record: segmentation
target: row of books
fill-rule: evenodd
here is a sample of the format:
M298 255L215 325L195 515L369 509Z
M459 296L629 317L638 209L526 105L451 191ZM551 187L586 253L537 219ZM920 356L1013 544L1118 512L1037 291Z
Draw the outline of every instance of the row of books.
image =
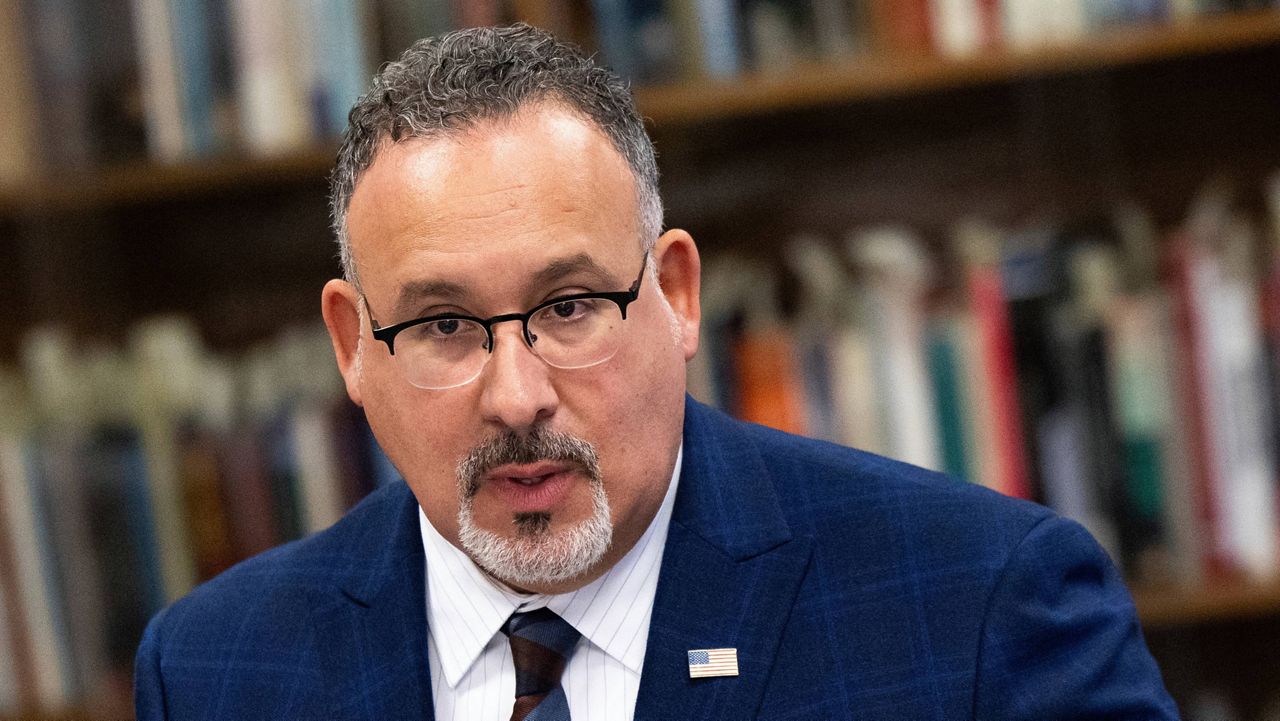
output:
M1143 213L1130 207L1100 219L1004 232L974 220L958 224L948 250L960 257L943 261L906 228L878 228L851 233L843 245L801 236L786 245L781 264L725 255L709 262L704 276L703 347L690 369L691 393L746 419L880 453L1045 503L1086 525L1135 581L1196 583L1231 577L1273 579L1280 570L1280 520L1276 492L1280 469L1280 182L1278 175L1269 189L1273 209L1265 224L1237 210L1220 187L1208 188L1179 228L1162 237Z
M73 171L147 157L165 162L223 153L271 154L314 145L318 139L333 137L345 127L348 109L371 79L373 62L371 5L361 0L0 0L0 182L16 183L42 170ZM392 11L422 5L412 0L380 0Z
M291 330L277 343L230 361L207 353L187 320L163 317L138 325L126 351L79 347L52 328L33 332L23 347L23 369L0 375L0 660L0 715L90 708L107 716L129 717L132 659L147 620L160 608L240 560L332 524L360 497L396 476L369 433L360 410L345 399L324 328Z
M961 57L1000 47L1023 49L1050 44L1068 44L1116 27L1145 23L1185 23L1203 15L1280 6L1271 0L593 0L597 38L606 61L625 75L645 81L663 81L678 77L730 78L748 70L769 71L790 67L802 62L844 60L861 53L934 55Z
M1073 40L1110 27L1141 22L1190 20L1202 14L1280 5L1280 0L593 0L588 4L563 0L41 0L0 0L0 186L19 183L43 171L73 171L143 158L166 162L219 154L269 155L312 147L342 131L350 105L368 84L377 59L392 59L414 40L453 28L524 20L543 25L600 50L604 60L627 77L646 82L686 77L732 77L745 71L784 68L806 60L845 58L868 52L964 55L1003 45L1019 48Z

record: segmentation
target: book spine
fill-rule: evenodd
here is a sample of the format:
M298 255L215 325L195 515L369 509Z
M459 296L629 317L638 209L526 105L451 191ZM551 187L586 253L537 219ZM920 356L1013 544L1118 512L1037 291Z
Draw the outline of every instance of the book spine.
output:
M949 317L935 318L927 333L928 368L934 400L935 422L937 428L941 470L958 478L971 481L967 442L969 433L964 401L964 376L955 319Z
M29 51L24 34L19 0L0 0L0 187L16 185L31 178L39 169L39 160L35 152L37 136L32 108L36 107L33 70L29 62Z
M260 155L273 155L305 147L312 139L311 112L307 93L311 65L300 55L298 45L308 37L291 29L300 14L296 0L266 3L253 0L232 0L230 15L238 82L237 100L241 136L249 152Z
M83 40L81 9L71 0L24 0L25 30L40 92L35 96L39 120L37 125L43 154L50 167L65 170L82 170L92 166L95 161L93 129L90 125L90 88L88 46Z
M139 55L139 64L142 81L144 109L146 118L148 147L152 157L162 161L175 161L185 156L188 150L179 80L177 52L174 46L169 4L167 0L132 0L131 6Z
M319 403L303 402L293 409L288 420L291 437L290 447L296 456L298 493L302 514L301 533L308 534L323 530L339 520L344 512L337 461L334 455L334 439L327 409Z
M639 71L638 60L631 36L631 31L626 0L592 0L595 24L595 35L605 63L623 78L634 79Z
M1185 350L1178 355L1179 365L1177 373L1187 391L1180 396L1183 404L1181 412L1188 419L1187 436L1193 470L1198 526L1204 530L1207 539L1204 558L1207 574L1212 577L1229 576L1237 565L1224 538L1222 526L1225 521L1216 501L1219 479L1212 446L1207 391L1208 360L1203 342L1205 320L1199 299L1196 266L1201 263L1200 254L1187 237L1176 237L1171 240L1170 259L1175 301L1175 317L1179 346Z
M5 626L0 631L6 639L4 657L11 662L5 664L13 684L13 697L8 711L15 711L19 708L34 708L38 702L34 692L37 686L34 667L35 663L18 567L15 528L9 521L14 512L4 512L18 500L7 496L17 479L8 476L16 470L5 454L20 444L17 434L10 435L0 428L0 594L3 607L0 611Z
M210 35L210 12L207 4L212 0L170 0L170 28L173 35L173 46L179 74L178 83L185 151L196 156L211 155L217 148L217 137L214 127L215 112L213 54Z
M988 407L989 441L992 445L995 488L1006 495L1029 499L1031 495L1018 396L1012 332L998 268L978 267L971 271L968 282L980 341L979 360L984 375L983 386L990 395L991 402Z
M22 605L22 616L26 622L31 654L31 675L34 681L34 697L38 708L58 709L67 707L73 699L72 680L64 619L54 572L56 561L30 476L26 449L17 439L0 437L0 480L6 486L1 490L7 503L0 510L7 514L7 524L16 538L30 540L15 546L15 564Z
M739 373L740 414L743 419L792 433L805 433L802 389L797 378L793 344L789 333L778 325L749 331L737 340L735 351Z
M313 47L314 61L318 72L314 89L315 105L319 110L317 127L323 136L337 136L345 129L349 110L366 88L372 77L369 68L362 4L357 0L309 0L317 4Z

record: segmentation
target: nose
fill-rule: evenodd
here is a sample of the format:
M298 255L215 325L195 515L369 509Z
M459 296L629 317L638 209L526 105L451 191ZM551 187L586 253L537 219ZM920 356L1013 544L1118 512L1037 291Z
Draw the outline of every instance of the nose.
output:
M482 417L487 421L517 432L527 431L554 414L558 406L558 396L550 378L551 368L534 354L524 340L520 322L507 322L493 325L494 347L478 382L483 384L480 401Z

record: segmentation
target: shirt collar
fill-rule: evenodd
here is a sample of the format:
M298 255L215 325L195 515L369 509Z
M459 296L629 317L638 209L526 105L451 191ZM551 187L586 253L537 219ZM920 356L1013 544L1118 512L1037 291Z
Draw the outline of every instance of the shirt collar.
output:
M419 517L426 561L426 597L429 639L435 646L445 680L451 688L457 685L513 612L548 607L577 629L585 639L638 675L643 664L648 626L684 452L681 444L665 497L652 521L634 547L607 572L583 588L564 594L520 594L489 577L463 552L440 535L419 507ZM642 635L641 642L635 642L637 633Z

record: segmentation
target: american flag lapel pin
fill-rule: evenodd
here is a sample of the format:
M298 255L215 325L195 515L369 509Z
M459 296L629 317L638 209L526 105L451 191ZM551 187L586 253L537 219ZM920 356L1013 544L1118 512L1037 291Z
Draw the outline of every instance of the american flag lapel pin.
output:
M720 649L703 649L691 650L687 651L690 678L739 676L736 648L722 648Z

